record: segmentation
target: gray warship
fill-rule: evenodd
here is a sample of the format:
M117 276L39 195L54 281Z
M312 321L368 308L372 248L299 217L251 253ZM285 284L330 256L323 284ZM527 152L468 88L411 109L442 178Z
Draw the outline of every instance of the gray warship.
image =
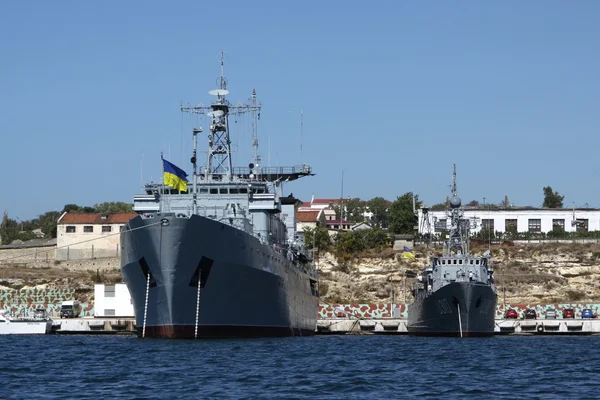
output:
M202 131L201 127L193 129L192 179L183 191L157 183L145 184L145 194L134 196L134 211L139 214L126 224L121 234L121 272L131 295L135 313L138 336L169 338L214 338L313 335L315 331L319 298L317 273L304 246L302 232L296 232L295 212L300 203L293 195L282 196L283 183L314 174L309 166L263 168L259 164L257 126L261 108L254 90L250 101L233 105L225 98L229 94L221 55L221 73L217 89L208 92L217 99L208 106L181 107L181 111L203 115L209 119L207 158L204 166L197 166L197 137ZM247 167L232 167L229 116L245 114L251 113L253 156Z
M441 228L446 234L442 256L431 256L429 265L418 275L414 291L414 300L408 307L408 320L407 329L410 335L435 336L458 336L462 337L485 336L492 336L494 332L497 296L489 250L481 256L474 256L470 254L469 240L470 230L476 222L465 218L461 206L461 201L457 194L456 185L456 166L454 166L452 193L450 208L447 212L448 218L442 222L443 226L436 225L436 229Z

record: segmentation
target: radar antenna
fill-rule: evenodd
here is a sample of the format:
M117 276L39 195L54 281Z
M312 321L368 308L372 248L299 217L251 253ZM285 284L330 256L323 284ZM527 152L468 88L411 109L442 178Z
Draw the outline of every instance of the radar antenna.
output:
M453 197L458 197L457 195L456 178L456 164L453 164L453 176L452 193Z
M227 89L227 81L224 75L224 63L225 55L222 51L220 55L221 76L217 79L219 88L207 92L211 95L216 96L216 100L209 106L200 105L196 106L181 107L181 111L204 115L211 117L211 121L207 136L208 142L208 154L206 167L201 168L200 175L207 179L212 176L212 179L224 179L231 181L233 177L233 169L231 155L231 141L229 133L229 115L240 115L249 112L258 113L260 116L261 103L256 104L256 95L254 90L251 104L241 104L234 106L225 98L230 93ZM256 132L257 124L253 123L253 143L256 137L255 154L254 159L259 159L258 152L258 142Z

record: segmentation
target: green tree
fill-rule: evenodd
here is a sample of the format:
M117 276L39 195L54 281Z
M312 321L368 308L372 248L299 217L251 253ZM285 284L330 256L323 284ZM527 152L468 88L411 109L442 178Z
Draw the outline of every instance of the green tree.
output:
M386 247L390 247L392 242L391 237L384 229L370 229L369 230L347 231L339 231L335 240L335 248L338 261L348 261L362 251L370 249L381 249Z
M364 218L365 202L358 198L349 198L343 200L344 212L344 219L354 223L363 222ZM332 207L336 213L336 219L341 219L341 205L335 205Z
M79 205L73 204L66 204L63 208L62 212L80 212L81 207Z
M3 245L12 243L13 240L17 239L19 232L17 221L13 219L9 218L7 210L5 211L3 217L2 222L0 225L0 236L2 240Z
M132 204L124 202L105 202L93 205L96 212L109 214L120 213L128 213L132 212Z
M63 209L62 211L65 212L87 213L93 213L98 212L94 207L86 206L80 206L76 204L66 204Z
M414 233L414 228L418 223L418 218L413 211L413 192L407 192L395 200L390 207L389 212L389 229L392 233L399 234L407 234ZM421 203L418 199L418 195L414 195L416 208L421 207Z
M367 202L368 210L373 214L372 218L372 222L374 226L381 228L387 228L389 220L388 205L388 201L381 197L375 197Z
M502 207L505 208L509 208L510 206L510 202L508 198L509 197L505 195L504 199L501 204Z
M49 211L39 216L39 226L42 230L46 237L56 238L57 234L57 223L59 216L60 218L61 213L57 211Z
M314 246L317 251L321 250L326 251L331 245L331 238L327 229L323 227L317 227L313 228L309 227L303 227L305 245L307 249L312 250Z
M479 207L480 205L478 201L477 200L473 200L467 204L466 205L466 206L473 207Z
M549 186L543 188L544 198L543 207L548 208L563 208L563 202L564 196L561 196L557 191L553 191L551 187Z

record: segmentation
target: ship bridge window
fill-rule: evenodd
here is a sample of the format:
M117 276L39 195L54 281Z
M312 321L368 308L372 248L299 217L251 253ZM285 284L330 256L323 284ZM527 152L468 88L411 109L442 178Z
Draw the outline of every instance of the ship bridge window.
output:
M239 193L244 194L248 193L248 192L247 188L240 188L239 191Z
M230 194L237 194L239 193L239 189L237 188L230 188L229 190Z
M453 261L454 266L455 265L457 264L457 260L455 258Z
M207 194L208 192L208 188L200 188L199 191L200 194Z
M480 260L476 260L476 265L479 265L480 262L478 261Z
M218 194L218 189L216 188L211 188L210 190L210 194Z
M220 194L226 194L228 193L228 189L226 188L220 188L219 191Z

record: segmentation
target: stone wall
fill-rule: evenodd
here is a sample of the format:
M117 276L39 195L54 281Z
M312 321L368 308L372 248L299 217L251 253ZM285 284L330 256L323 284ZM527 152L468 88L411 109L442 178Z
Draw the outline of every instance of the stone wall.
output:
M55 261L56 245L46 246L22 248L4 248L0 249L0 264L25 264L33 262L51 262Z
M0 249L0 268L7 266L14 265L25 266L35 268L59 267L73 269L94 270L98 269L102 270L120 268L120 261L119 257L115 256L115 252L111 251L101 252L99 255L96 251L93 258L90 250L88 253L81 253L76 258L63 261L56 258L57 246L47 246L43 247ZM65 250L60 248L58 251Z
M56 259L61 261L78 260L88 260L98 258L112 258L119 257L119 251L118 246L112 249L100 248L96 248L93 246L88 247L90 248L80 249L67 247L65 248L61 248L56 250Z

